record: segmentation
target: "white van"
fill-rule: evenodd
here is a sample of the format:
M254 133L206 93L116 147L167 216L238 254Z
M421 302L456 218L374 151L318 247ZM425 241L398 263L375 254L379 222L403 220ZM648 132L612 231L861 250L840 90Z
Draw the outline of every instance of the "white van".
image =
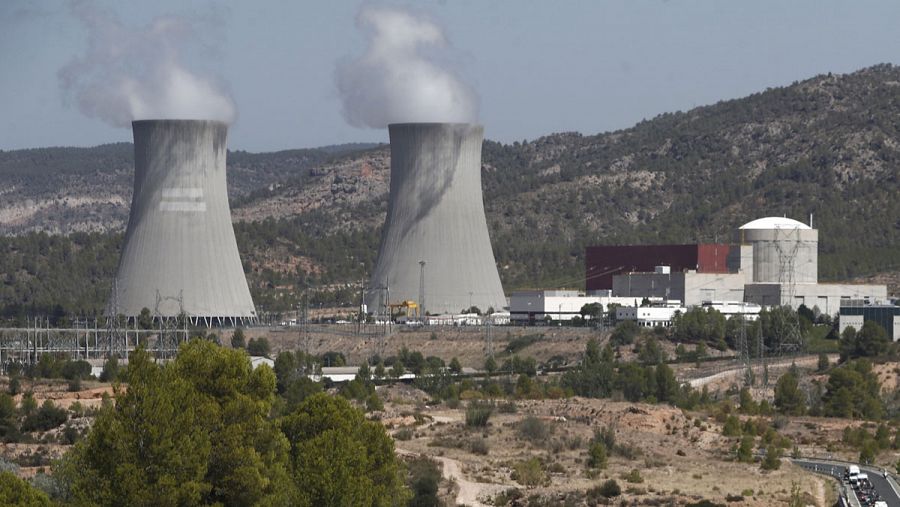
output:
M847 470L847 474L846 474L848 482L852 485L856 485L858 482L858 477L860 473L859 467L855 465L850 465Z

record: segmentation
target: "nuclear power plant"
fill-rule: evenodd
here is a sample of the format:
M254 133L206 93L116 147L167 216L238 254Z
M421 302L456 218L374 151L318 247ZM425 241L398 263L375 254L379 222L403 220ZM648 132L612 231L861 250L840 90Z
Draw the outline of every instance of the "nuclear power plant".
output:
M240 259L232 225L226 185L226 168L227 124L216 121L194 120L143 120L133 122L135 169L133 195L123 249L107 310L108 314L135 317L146 307L156 318L169 318L185 314L194 324L217 325L236 325L256 320L256 313Z
M852 300L880 301L887 298L887 285L836 283L818 283L818 231L810 225L785 217L765 217L748 222L737 229L732 244L596 246L587 248L586 257L586 288L589 293L607 293L615 297L674 299L689 307L718 302L749 303L762 306L789 306L796 309L802 305L830 315L836 315L842 304Z
M365 298L369 312L382 313L390 302L416 301L421 313L454 313L475 305L482 310L504 308L506 301L492 250L484 211L481 183L481 154L484 128L479 125L451 123L405 123L389 125L391 156L391 178L388 210L375 269Z

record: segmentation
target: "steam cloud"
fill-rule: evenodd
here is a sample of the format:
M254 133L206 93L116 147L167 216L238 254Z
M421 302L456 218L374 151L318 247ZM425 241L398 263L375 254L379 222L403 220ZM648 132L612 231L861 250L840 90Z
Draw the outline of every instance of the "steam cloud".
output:
M477 98L474 90L450 71L430 60L422 52L423 47L446 48L448 43L441 27L429 20L397 8L367 6L362 8L357 17L357 28L369 31L369 43L365 54L356 59L339 62L335 73L337 87L342 101L343 115L350 125L359 127L384 128L390 123L407 122L473 122L477 120Z
M180 61L180 55L185 46L196 42L196 34L190 22L185 19L172 16L158 17L149 26L138 29L126 26L111 13L99 11L85 2L72 3L73 12L89 31L87 54L73 60L60 70L58 77L65 93L74 97L80 110L88 116L99 118L114 126L130 127L131 121L143 119L209 119L232 123L236 113L233 101L210 79L189 71Z

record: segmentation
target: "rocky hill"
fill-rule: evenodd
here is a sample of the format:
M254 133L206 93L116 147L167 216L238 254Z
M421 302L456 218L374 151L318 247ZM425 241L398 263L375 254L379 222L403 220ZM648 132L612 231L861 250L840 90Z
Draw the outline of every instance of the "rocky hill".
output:
M823 75L742 98L682 112L667 113L620 131L595 135L561 133L510 145L485 141L482 174L487 214L495 252L506 289L534 286L582 286L584 246L591 244L677 242L728 240L738 225L764 215L787 215L805 221L811 212L820 233L820 278L830 279L856 278L900 272L900 67L881 65L845 75ZM256 296L270 307L288 306L308 286L338 287L361 279L373 263L386 207L390 161L387 147L355 147L345 150L296 150L265 154L229 153L229 182L238 237ZM130 197L131 147L125 143L86 149L38 149L0 153L0 232L9 235L31 231L122 230Z

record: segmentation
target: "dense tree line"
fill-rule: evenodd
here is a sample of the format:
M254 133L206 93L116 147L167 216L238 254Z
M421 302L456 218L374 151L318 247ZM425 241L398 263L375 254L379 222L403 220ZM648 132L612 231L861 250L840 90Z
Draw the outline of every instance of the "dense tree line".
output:
M63 501L77 505L385 505L401 505L408 496L390 438L379 423L366 421L362 414L343 399L314 393L283 416L271 418L276 396L276 374L266 366L253 370L243 352L224 349L202 339L183 345L175 361L160 366L144 351L132 353L124 378L129 388L117 394L116 403L101 410L90 433L56 466L55 474L67 487Z

